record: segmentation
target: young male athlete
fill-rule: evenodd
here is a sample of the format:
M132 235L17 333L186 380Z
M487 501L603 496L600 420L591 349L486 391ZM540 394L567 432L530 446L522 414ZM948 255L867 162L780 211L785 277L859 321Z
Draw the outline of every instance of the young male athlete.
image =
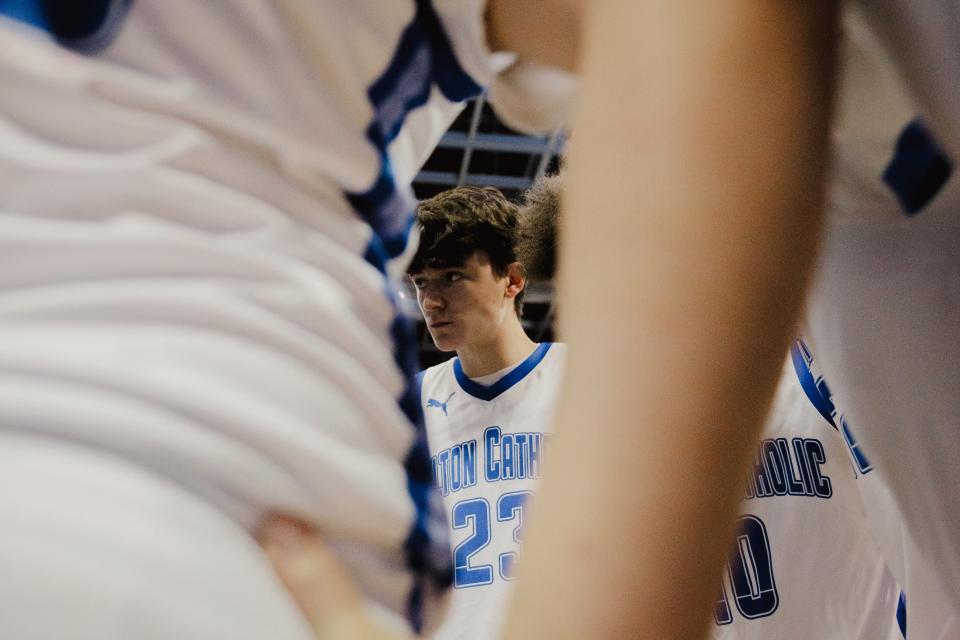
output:
M434 638L497 638L506 612L507 599L521 559L520 546L527 504L532 497L545 465L549 429L561 381L565 345L534 343L524 332L520 319L526 279L524 266L516 260L520 222L517 207L494 188L457 187L419 204L417 218L421 244L408 270L428 329L439 350L456 352L456 357L422 372L419 377L430 453L449 522L454 568L454 588L447 616Z

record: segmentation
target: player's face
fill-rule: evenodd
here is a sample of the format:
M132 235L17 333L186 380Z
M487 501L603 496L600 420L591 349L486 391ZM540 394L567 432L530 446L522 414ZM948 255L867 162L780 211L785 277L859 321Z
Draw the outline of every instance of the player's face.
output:
M507 315L513 313L513 298L504 296L510 279L496 276L485 254L477 252L469 257L462 266L447 268L427 268L410 276L417 290L417 299L432 338L440 351L460 350L474 345L481 345L494 340Z

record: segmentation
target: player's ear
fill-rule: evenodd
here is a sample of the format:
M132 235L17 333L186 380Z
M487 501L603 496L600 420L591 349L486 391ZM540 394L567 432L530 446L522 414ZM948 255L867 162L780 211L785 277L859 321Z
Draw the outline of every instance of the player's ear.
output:
M508 264L506 268L506 277L508 281L506 291L508 297L513 298L520 294L525 288L526 284L526 274L525 269L521 263L516 261Z

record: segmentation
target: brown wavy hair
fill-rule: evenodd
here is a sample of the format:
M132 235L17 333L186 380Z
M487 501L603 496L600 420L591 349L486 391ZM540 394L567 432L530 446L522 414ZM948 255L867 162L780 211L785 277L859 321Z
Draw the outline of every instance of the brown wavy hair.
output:
M482 252L489 259L493 272L499 277L506 276L508 264L518 261L517 246L520 229L520 214L517 206L506 199L497 188L464 186L445 191L420 203L417 210L417 224L421 233L418 249L408 268L408 274L415 274L426 268L448 268L462 266L473 253ZM523 291L515 298L515 309L519 317L522 311Z
M548 282L552 281L556 274L560 211L562 196L563 182L559 174L542 176L523 195L523 202L521 206L521 224L517 247L518 260L524 265L528 278L533 281Z

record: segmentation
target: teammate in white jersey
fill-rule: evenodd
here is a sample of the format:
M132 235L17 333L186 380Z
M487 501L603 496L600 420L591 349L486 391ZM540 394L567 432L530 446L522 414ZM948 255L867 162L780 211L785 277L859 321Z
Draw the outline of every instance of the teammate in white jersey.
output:
M449 522L454 569L453 592L447 617L434 637L441 639L480 639L497 637L506 612L506 603L517 567L526 505L534 493L546 461L548 432L561 380L564 345L536 344L525 334L520 318L526 275L516 255L520 227L518 209L493 188L460 187L440 194L418 206L420 246L410 267L410 277L417 290L417 299L431 335L440 351L456 351L456 357L422 372L419 377L431 456Z
M896 620L900 590L877 545L858 490L856 477L838 432L823 419L805 397L791 361L786 363L769 416L763 427L737 520L737 533L730 551L714 613L714 638L735 639L797 638L903 640Z

